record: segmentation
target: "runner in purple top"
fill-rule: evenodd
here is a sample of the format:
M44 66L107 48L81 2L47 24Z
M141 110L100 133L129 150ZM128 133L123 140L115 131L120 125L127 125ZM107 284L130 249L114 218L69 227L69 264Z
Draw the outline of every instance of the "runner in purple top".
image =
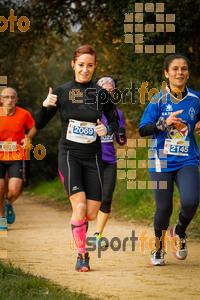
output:
M126 142L126 135L124 119L123 114L120 110L117 109L119 117L119 127L117 133L109 136L108 135L101 137L102 155L103 165L104 169L103 184L103 199L101 203L100 209L98 213L96 229L94 236L93 241L96 245L100 247L104 247L108 246L107 242L103 239L101 237L104 228L107 222L111 209L112 198L115 186L117 173L116 151L114 145L114 137L119 145L124 145ZM105 76L100 78L97 82L97 84L104 88L108 90L112 97L115 87L115 82L110 76ZM106 117L102 113L101 123L106 126L108 125Z
M122 138L120 138L120 132L121 130L121 135L125 135L125 126L123 114L119 109L117 109L120 120L119 121L119 128L117 132L117 134L113 134L109 136L108 135L101 138L102 152L102 159L103 161L109 163L107 164L112 164L116 163L116 151L114 145L114 137L115 137L118 144L123 146L126 142L126 137ZM105 114L102 114L101 123L105 125L106 126L108 125L107 121L104 115Z

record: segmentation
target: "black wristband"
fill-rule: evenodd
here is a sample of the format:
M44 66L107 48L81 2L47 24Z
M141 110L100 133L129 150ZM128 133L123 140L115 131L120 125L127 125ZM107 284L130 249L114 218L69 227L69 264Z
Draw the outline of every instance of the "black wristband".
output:
M111 135L112 133L112 127L109 125L106 126L107 130L107 135Z

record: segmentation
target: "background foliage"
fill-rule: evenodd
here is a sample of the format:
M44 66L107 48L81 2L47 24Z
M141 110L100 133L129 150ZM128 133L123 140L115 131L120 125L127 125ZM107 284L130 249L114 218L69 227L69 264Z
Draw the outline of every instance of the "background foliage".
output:
M116 75L119 79L118 89L123 90L131 87L132 81L138 89L143 82L147 81L149 90L154 87L160 89L164 79L162 69L164 59L167 54L136 54L134 50L134 44L125 44L124 39L124 13L134 13L135 2L147 3L151 1L119 0L87 0L83 1L59 0L55 1L37 0L24 0L18 1L0 0L0 15L8 18L12 8L18 19L22 16L28 16L31 25L27 33L20 32L15 21L15 32L10 32L9 28L4 32L0 32L0 54L1 76L8 76L8 85L17 89L19 97L19 105L27 109L34 115L47 95L49 86L55 87L73 79L73 74L70 64L73 52L80 45L86 43L92 44L96 48L98 56L98 66L95 76L106 74ZM200 81L199 77L200 55L200 27L198 22L200 15L200 2L196 0L190 0L180 1L170 0L160 1L150 0L155 4L159 2L165 4L165 14L176 14L175 33L144 33L144 44L176 44L176 52L187 56L191 61L191 74L188 85L192 88L199 91ZM32 170L32 181L51 178L57 175L57 146L60 134L60 123L58 114L44 130L39 132L34 139L33 144L43 143L47 150L47 156L41 161L32 158L31 166ZM124 112L128 129L137 128L140 119L145 107L139 103L139 93L135 89L135 103L131 103L130 92L127 96L125 105L119 102L118 107ZM144 23L155 23L155 13L144 13ZM148 103L147 94L145 103Z

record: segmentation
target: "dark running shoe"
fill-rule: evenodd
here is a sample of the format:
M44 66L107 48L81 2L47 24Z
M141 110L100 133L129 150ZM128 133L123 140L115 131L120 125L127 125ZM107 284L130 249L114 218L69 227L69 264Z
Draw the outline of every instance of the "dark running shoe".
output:
M161 249L157 249L159 250L152 252L151 260L150 261L150 265L155 266L165 266L164 257L165 251L164 253Z
M175 229L176 231L176 226L175 226L171 228L170 233L171 237L173 238L177 237L179 241L175 240L175 247L177 247L180 249L176 251L173 251L173 254L177 259L182 260L186 259L188 251L187 249L186 240L186 235L185 233L179 234L181 235L176 234Z
M87 251L86 253L78 254L77 261L75 269L80 272L86 272L90 271L89 260L89 254Z
M15 219L15 214L13 210L13 206L8 204L7 199L5 202L5 211L6 215L7 223L10 224L14 223Z

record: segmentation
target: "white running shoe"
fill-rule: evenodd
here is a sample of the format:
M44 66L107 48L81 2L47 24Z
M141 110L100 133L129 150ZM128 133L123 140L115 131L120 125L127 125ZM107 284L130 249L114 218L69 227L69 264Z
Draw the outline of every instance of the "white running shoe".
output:
M178 247L179 245L179 250L177 251L173 251L174 256L178 259L181 260L182 260L186 259L188 252L186 242L186 234L184 233L179 235L175 233L176 226L175 226L171 228L170 233L170 234L173 239L173 237L177 237L181 240L179 241L181 242L175 241L175 247Z
M165 266L164 257L165 251L164 253L161 249L157 249L159 250L152 252L151 260L150 261L150 265L155 266Z

